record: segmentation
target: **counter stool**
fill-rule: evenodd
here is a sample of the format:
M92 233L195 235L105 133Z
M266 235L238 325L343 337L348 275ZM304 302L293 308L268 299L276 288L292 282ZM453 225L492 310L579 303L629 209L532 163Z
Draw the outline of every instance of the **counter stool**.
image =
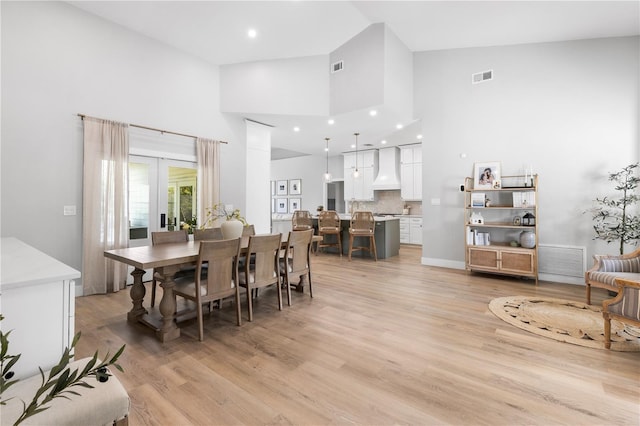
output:
M367 250L371 253L372 252L375 260L377 261L377 254L374 235L375 227L374 215L370 211L357 211L352 214L349 231L349 259L351 262L352 252L355 250ZM357 237L369 237L369 246L358 246L354 247L354 239Z
M336 211L332 210L320 211L318 218L318 235L322 237L322 240L318 243L316 252L323 247L337 247L339 251L339 255L342 256L341 231L341 223L340 218ZM325 242L324 237L326 235L336 235L337 243L331 243Z

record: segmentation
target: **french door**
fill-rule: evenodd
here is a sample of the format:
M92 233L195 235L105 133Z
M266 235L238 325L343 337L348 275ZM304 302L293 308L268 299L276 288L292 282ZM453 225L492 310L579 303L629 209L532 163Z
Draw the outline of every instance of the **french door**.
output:
M151 232L160 231L172 231L182 229L188 229L192 234L192 228L196 226L197 206L197 164L192 162L133 155L129 156L129 247L151 245ZM142 279L151 280L151 270Z

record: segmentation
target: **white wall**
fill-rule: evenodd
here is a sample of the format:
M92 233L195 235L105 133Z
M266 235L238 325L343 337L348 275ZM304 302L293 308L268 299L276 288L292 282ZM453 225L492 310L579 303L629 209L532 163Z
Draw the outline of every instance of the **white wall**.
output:
M639 159L639 37L629 37L501 47L463 49L416 53L414 57L415 112L423 124L423 199L441 198L441 205L433 206L423 202L423 263L462 267L464 260L462 195L457 189L465 176L470 175L474 162L501 161L504 174L520 173L524 164L530 164L539 175L539 243L587 246L589 260L594 253L616 253L616 247L599 241L594 242L591 217L583 212L590 207L595 197L611 194L612 188L607 175ZM471 73L494 69L494 81L471 85Z
M324 177L326 166L326 158L318 156L306 156L293 158L271 161L271 180L301 179L301 196L295 196L275 197L278 198L301 198L301 209L310 211L314 213L318 205L326 205L324 194L325 190Z
M244 216L249 223L254 225L257 234L262 234L269 233L271 229L270 171L271 133L271 127L246 120L247 144L246 167L247 176L246 177L248 184L246 188L246 208Z
M82 124L77 113L139 124L228 141L221 149L223 161L221 171L223 201L244 209L245 170L244 165L245 149L244 125L240 120L226 117L219 113L219 69L202 61L86 13L66 3L50 2L1 2L2 81L1 236L14 236L77 269L81 270L82 142ZM63 216L64 205L77 205L78 216Z

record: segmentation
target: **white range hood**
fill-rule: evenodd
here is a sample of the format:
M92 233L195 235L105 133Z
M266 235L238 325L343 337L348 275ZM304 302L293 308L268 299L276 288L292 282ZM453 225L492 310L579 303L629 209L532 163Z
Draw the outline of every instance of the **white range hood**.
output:
M387 148L379 149L379 157L378 164L379 168L378 174L372 185L374 190L398 190L401 188L399 175L400 163L400 153L398 147L391 147Z

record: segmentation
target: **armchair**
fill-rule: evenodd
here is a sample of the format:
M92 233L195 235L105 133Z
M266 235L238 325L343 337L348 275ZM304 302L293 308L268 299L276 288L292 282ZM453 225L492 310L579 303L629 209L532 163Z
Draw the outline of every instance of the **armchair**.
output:
M594 255L595 264L592 268L585 272L586 298L586 303L591 305L591 287L597 287L606 289L610 291L617 292L619 288L615 282L617 278L640 281L640 248L633 252L625 255Z
M611 345L611 319L630 324L640 327L640 281L635 281L619 278L615 280L618 288L618 293L615 298L603 301L603 308L605 343L605 348L610 349Z

